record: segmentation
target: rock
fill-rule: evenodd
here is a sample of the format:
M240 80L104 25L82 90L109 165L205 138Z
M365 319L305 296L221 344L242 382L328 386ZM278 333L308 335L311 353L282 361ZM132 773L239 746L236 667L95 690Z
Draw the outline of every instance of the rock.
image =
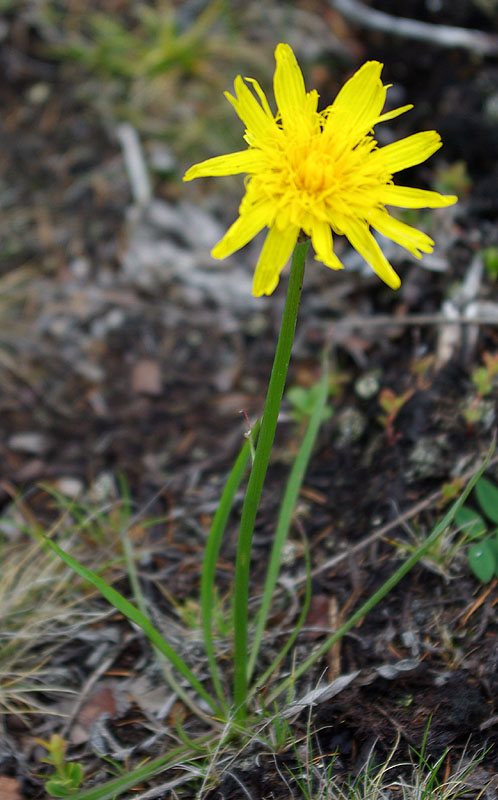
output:
M40 455L46 452L49 448L49 440L44 434L37 432L23 432L12 435L9 439L7 443L8 448L17 452Z
M159 396L162 392L162 386L161 371L159 363L152 359L144 358L139 360L133 365L131 379L132 388L134 392L154 396Z

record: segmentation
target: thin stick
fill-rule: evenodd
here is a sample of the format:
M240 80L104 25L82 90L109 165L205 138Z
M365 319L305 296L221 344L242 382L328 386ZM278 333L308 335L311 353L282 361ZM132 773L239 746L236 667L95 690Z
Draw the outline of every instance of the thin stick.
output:
M352 316L337 321L336 325L338 329L349 328L361 328L368 327L373 328L391 326L420 326L481 325L498 326L498 306L497 308L497 315L485 317L466 317L460 316L451 319L442 314L411 314L399 316L400 317L385 315L375 315L370 317Z
M349 20L354 23L370 29L377 30L393 35L431 43L442 47L466 49L481 56L490 56L498 54L498 36L485 33L479 30L462 28L453 26L437 25L407 18L398 17L367 7L358 0L330 0L332 7Z

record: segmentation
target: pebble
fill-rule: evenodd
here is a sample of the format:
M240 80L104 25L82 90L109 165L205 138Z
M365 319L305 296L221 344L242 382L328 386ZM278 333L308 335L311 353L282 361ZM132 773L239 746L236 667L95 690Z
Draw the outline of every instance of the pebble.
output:
M337 417L338 431L338 438L337 442L338 446L342 446L356 442L362 435L366 427L366 418L359 410L353 407L349 407L344 409Z
M355 381L354 388L357 395L362 399L370 399L378 393L380 385L379 380L379 370L368 372L361 376Z
M70 476L66 476L57 480L55 484L56 489L62 494L73 499L82 495L84 488L83 481L76 477Z
M9 439L7 444L8 448L17 452L20 452L39 455L46 452L49 447L49 440L44 434L37 432L23 432L12 435Z
M88 494L90 501L94 503L100 503L117 497L116 485L114 477L110 472L102 471L96 478L91 485Z

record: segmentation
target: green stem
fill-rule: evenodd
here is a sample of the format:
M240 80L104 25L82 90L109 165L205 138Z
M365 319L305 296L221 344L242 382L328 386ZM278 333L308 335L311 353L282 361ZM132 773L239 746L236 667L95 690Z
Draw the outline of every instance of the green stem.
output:
M236 719L240 722L246 717L248 640L248 611L250 560L253 532L260 499L271 452L290 359L301 293L305 262L309 241L296 243L293 255L286 302L268 390L262 422L242 510L235 569L234 618L235 652L234 663L234 699Z

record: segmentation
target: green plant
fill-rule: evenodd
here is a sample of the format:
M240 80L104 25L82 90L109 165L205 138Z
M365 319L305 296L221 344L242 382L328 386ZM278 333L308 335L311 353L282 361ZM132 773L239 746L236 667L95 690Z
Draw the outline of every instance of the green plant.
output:
M480 396L484 397L490 395L496 387L496 379L498 376L498 354L492 355L486 351L483 355L483 366L477 368L472 375L472 380L476 387Z
M292 790L296 786L304 800L392 800L398 797L402 800L455 800L466 797L483 798L486 786L476 795L468 793L472 783L471 776L478 766L484 754L478 754L472 759L464 752L454 767L449 769L450 750L446 749L434 762L425 755L430 722L426 729L420 751L411 748L413 754L408 762L401 762L394 760L399 743L399 736L386 760L379 764L375 756L375 747L371 749L365 764L356 777L345 780L332 776L336 753L315 753L310 747L311 738L309 730L302 747L293 746L296 764L287 768L289 795L293 797Z
M469 175L466 162L462 160L458 160L444 169L440 169L437 173L436 186L439 192L454 192L461 196L468 195L472 187L472 181Z
M102 12L95 11L88 14L85 20L88 35L73 32L66 42L53 49L61 56L80 62L89 68L107 76L130 79L147 77L152 78L168 70L177 69L187 74L194 72L209 50L209 32L219 17L222 5L220 0L215 0L208 4L191 27L185 30L180 29L174 7L171 2L160 2L154 8L139 2L132 7L133 25L128 27L118 18Z
M486 351L483 355L483 364L475 369L471 376L472 381L476 388L476 395L469 400L466 404L463 411L466 421L470 426L481 420L484 413L483 398L490 396L496 389L498 374L498 354L492 355Z
M394 428L394 422L399 411L402 407L413 394L414 390L410 389L400 395L396 395L390 388L383 388L379 394L378 400L379 404L385 413L378 416L379 423L385 428L388 442L391 446L394 442L396 438Z
M315 406L317 397L319 390L319 384L315 383L309 386L293 386L288 389L285 396L291 407L290 414L294 421L298 423L308 420L312 413ZM331 418L333 411L329 404L323 408L322 415L323 421Z
M481 254L483 259L484 267L489 277L493 280L498 280L498 246L489 246L483 250Z
M77 762L67 762L65 757L66 753L67 745L66 741L56 734L53 734L49 741L39 739L35 740L40 744L48 751L48 755L40 760L51 765L55 768L54 774L45 780L45 788L48 794L54 797L68 797L74 794L81 784L83 780L83 766Z
M462 506L455 516L455 523L465 531L467 539L475 539L480 540L470 545L468 552L468 563L475 576L484 583L490 581L493 576L498 577L498 527L493 529L489 530L489 522L498 525L498 486L487 478L481 477L476 483L474 491L474 498L479 508L482 513L467 505Z
M276 50L275 92L279 113L275 117L259 83L235 78L236 97L227 96L245 123L247 150L213 158L189 168L184 180L211 174L250 173L238 218L212 252L222 258L243 246L265 226L270 227L254 276L253 295L272 294L285 263L292 256L286 299L260 429L251 431L229 475L209 531L201 579L200 607L204 643L211 681L207 681L176 642L159 631L141 589L130 537L123 531L123 550L135 603L131 602L102 576L81 563L50 537L39 536L43 543L148 637L163 667L164 676L181 700L211 729L209 735L192 741L179 724L176 733L190 751L201 753L221 747L228 741L247 742L261 730L261 705L272 713L295 692L296 682L337 642L386 596L437 542L466 498L481 472L477 472L442 520L380 587L330 636L282 680L277 671L300 631L311 596L309 556L305 547L308 579L298 623L266 668L261 666L261 647L281 566L283 550L292 524L301 487L324 416L331 381L327 355L325 351L320 380L306 403L306 426L282 496L260 604L254 616L250 604L250 569L256 520L271 454L290 360L302 290L306 255L311 240L318 259L336 270L342 266L334 252L331 230L339 228L389 287L398 288L401 280L384 256L370 230L370 224L418 256L433 249L430 237L390 217L383 204L411 207L445 207L457 201L455 197L443 197L435 192L394 185L386 176L426 159L441 146L436 131L421 132L378 150L372 137L372 127L407 110L408 106L382 114L386 90L380 79L382 64L368 61L347 83L332 106L324 112L317 112L318 93L305 91L304 80L290 46L280 43ZM240 516L233 586L232 651L233 676L218 657L214 627L216 571L222 539L245 473L249 472ZM77 800L104 799L126 790L139 775L143 778L171 764L166 758L98 788L77 793ZM408 394L397 399L391 392L385 404L389 425ZM281 726L276 736L285 737L285 726Z
M231 77L234 60L245 70L255 69L264 75L268 60L262 48L248 39L244 29L244 15L239 8L236 14L226 0L212 0L191 5L193 12L182 13L181 4L172 0L139 0L121 5L119 11L112 12L103 4L60 3L55 0L44 0L29 12L30 24L36 25L49 57L78 70L79 93L103 118L130 122L144 138L153 137L155 143L167 141L172 147L173 157L165 172L175 171L175 156L189 158L201 149L207 153L216 149L222 140L231 148L234 144L233 129L227 123L228 114L218 100ZM198 108L203 108L203 115L195 114ZM151 164L151 169L162 169Z

